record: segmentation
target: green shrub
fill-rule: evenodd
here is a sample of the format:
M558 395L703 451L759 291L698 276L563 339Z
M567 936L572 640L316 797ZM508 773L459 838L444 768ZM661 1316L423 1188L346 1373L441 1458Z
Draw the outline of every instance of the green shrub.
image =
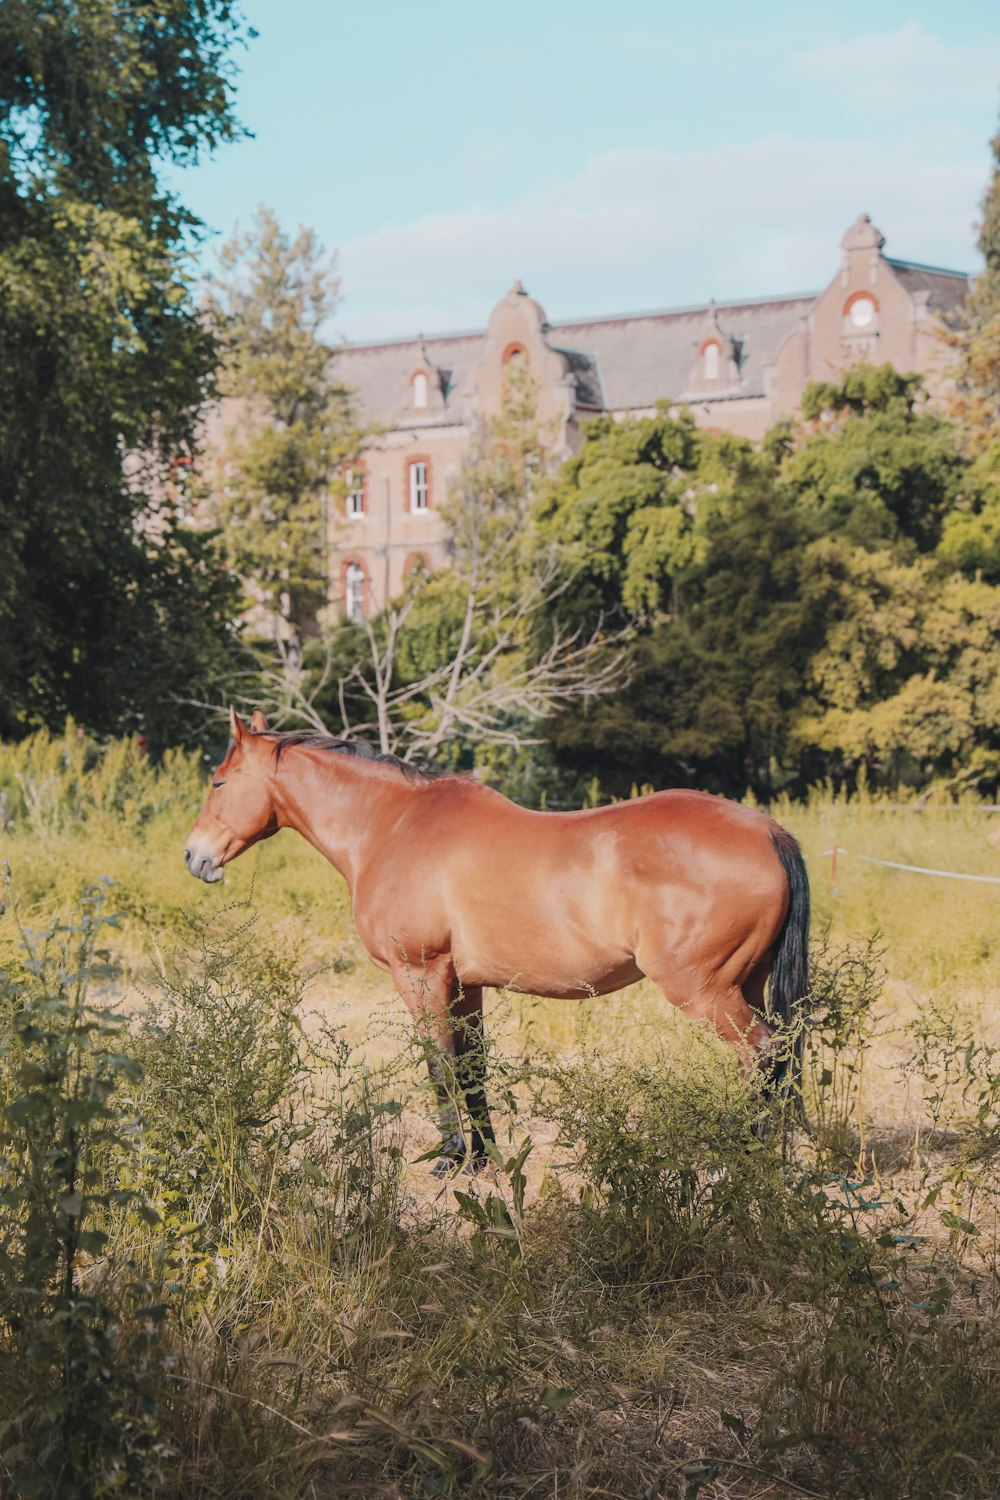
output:
M105 891L95 886L76 920L36 933L22 932L22 961L16 972L0 972L0 1463L15 1495L86 1497L136 1490L157 1480L165 1456L158 1442L154 1384L162 1366L154 1332L164 1310L153 1302L153 1289L114 1241L114 1222L124 1212L149 1226L157 1215L125 1180L136 1151L139 1123L127 1093L142 1080L142 1066L128 1053L127 1020L109 1005L92 1003L90 989L113 978L99 937L115 919L104 911Z
M169 749L160 765L153 765L138 738L122 738L100 743L69 720L62 737L40 730L20 742L0 744L0 832L23 826L38 836L67 833L87 822L131 833L141 830L156 816L198 803L206 770L200 755Z

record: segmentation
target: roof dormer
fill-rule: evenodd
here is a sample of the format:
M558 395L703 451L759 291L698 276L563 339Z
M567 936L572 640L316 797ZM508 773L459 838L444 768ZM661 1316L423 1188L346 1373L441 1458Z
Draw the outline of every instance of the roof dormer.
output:
M424 415L440 412L447 404L453 373L451 369L436 365L421 338L419 359L411 371L408 380L408 395L403 409L417 421Z
M720 323L716 303L711 299L695 344L695 359L689 375L689 389L708 395L714 391L728 389L739 383L743 349L742 339L725 330Z

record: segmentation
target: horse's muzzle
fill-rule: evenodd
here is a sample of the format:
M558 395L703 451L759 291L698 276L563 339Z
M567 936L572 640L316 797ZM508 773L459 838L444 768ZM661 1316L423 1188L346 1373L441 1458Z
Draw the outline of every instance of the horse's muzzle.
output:
M211 853L200 853L187 847L184 852L185 862L191 874L206 883L214 883L222 880L223 870Z

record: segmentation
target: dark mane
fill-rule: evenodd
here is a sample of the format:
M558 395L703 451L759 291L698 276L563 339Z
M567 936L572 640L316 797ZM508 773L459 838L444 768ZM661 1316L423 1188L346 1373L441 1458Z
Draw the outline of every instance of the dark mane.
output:
M293 746L304 745L316 749L333 751L353 757L372 761L392 767L410 781L432 781L445 774L411 764L390 753L376 753L367 741L346 739L310 730L277 731L269 730L260 732L258 737L271 740L275 747L275 761L279 761L284 750Z

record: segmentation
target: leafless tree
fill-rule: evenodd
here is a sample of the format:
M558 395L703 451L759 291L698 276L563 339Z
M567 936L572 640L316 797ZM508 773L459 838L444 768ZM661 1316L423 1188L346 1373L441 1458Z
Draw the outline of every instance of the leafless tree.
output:
M573 569L555 542L546 549L531 534L531 491L552 458L545 430L535 417L535 385L525 372L510 378L500 414L481 433L465 469L460 492L444 508L451 535L452 575L465 592L462 622L454 655L413 681L399 683L400 648L409 622L431 581L414 582L402 600L382 600L378 615L361 621L368 653L337 681L342 733L377 737L380 751L433 765L452 744L484 742L517 748L540 743L537 726L557 709L585 702L625 685L629 626L565 629L558 624L557 602L573 587ZM282 661L265 678L266 706L279 722L297 722L330 732L315 705L329 695L334 669L330 648L318 679L309 682ZM370 710L361 722L352 722L349 705L366 699Z
M627 673L625 646L630 633L627 627L607 631L602 622L591 632L550 627L547 644L536 654L524 648L525 638L570 586L553 558L523 591L504 601L490 597L491 589L469 582L459 643L453 657L412 682L394 685L401 635L419 597L419 591L384 609L378 619L362 621L369 653L337 681L342 726L327 725L316 706L332 682L332 658L329 650L318 678L305 685L302 677L279 667L264 676L265 706L279 722L303 722L318 730L363 736L375 730L380 750L408 761L435 762L451 742L489 742L518 748L542 742L533 729L556 709L591 700L624 685ZM372 718L353 723L347 701L359 695L371 704Z

